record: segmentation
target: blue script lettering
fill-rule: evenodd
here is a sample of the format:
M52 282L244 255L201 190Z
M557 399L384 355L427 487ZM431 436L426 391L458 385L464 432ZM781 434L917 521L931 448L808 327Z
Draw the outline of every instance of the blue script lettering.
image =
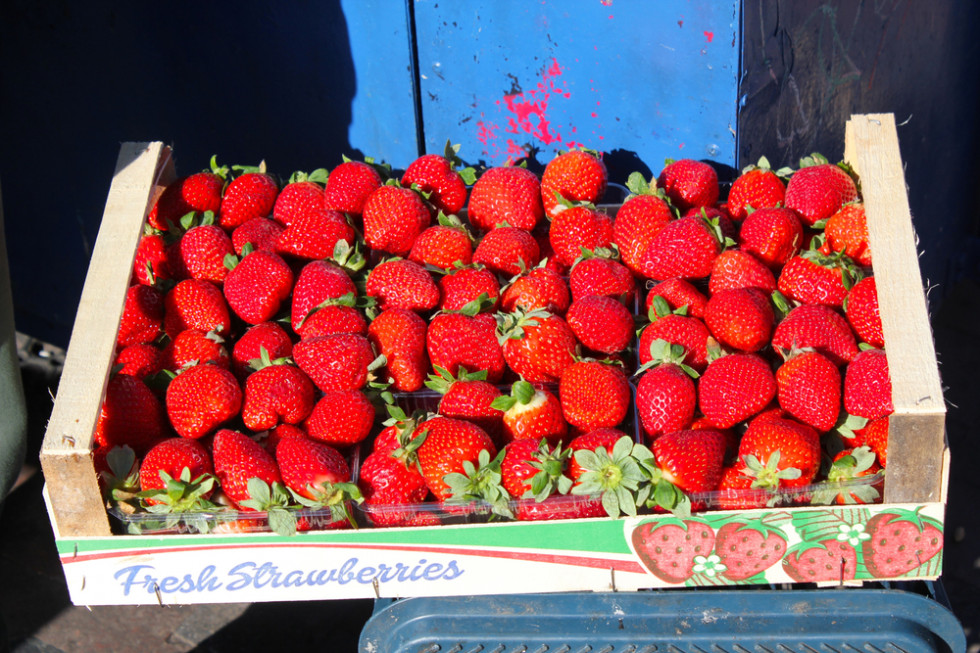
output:
M212 564L204 568L195 580L194 575L156 577L144 572L152 570L153 566L145 565L136 565L120 570L114 574L114 578L122 583L124 595L128 597L133 589L141 589L147 593L151 593L158 589L161 593L195 593L212 592L221 588L222 584L215 576L215 568Z

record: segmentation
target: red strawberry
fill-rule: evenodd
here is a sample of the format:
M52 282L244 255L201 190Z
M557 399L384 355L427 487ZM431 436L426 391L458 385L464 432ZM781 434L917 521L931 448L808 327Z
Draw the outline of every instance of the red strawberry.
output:
M578 299L591 295L601 295L615 298L628 306L632 306L636 291L635 279L629 269L621 263L612 259L593 255L589 257L581 258L575 263L570 272L569 279L569 287L573 299Z
M670 200L681 212L685 212L692 208L713 206L717 202L719 194L718 177L714 169L706 163L689 159L683 159L675 161L669 161L658 177L658 187L662 189Z
M356 297L358 293L357 288L346 272L339 266L329 261L317 260L306 264L300 272L293 288L291 310L291 323L294 330L299 333L303 323L309 313L315 308L327 300L339 298L349 294Z
M612 219L608 214L586 206L575 206L561 211L552 218L549 233L549 241L558 260L562 265L571 266L582 256L583 250L594 251L600 249L609 249L612 244L614 232Z
M361 335L368 335L368 323L362 310L357 307L359 300L351 294L334 299L328 299L312 310L303 322L294 330L304 339L313 337L346 333Z
M365 457L360 466L358 484L364 498L365 514L369 521L377 526L406 526L417 514L411 508L423 502L428 494L428 488L423 477L415 465L408 465L400 458L383 451L376 451Z
M430 209L419 194L413 190L393 185L385 185L372 192L365 203L363 210L364 240L370 248L399 256L408 256L415 241L424 230L430 226L432 217Z
M336 334L305 339L294 345L292 353L297 365L305 372L321 391L349 390L359 389L366 384L376 356L367 338L354 334Z
M444 270L451 270L458 266L466 266L472 262L473 252L473 247L470 235L460 223L453 224L450 219L440 214L440 224L431 226L421 233L414 243L408 256L409 259L423 266L429 265Z
M149 505L171 505L176 511L192 509L199 500L205 500L210 497L213 491L213 481L205 486L201 481L205 475L212 476L214 472L211 456L201 442L184 438L168 438L155 444L145 455L139 469L140 488L142 492L161 491L158 495L145 497L145 502ZM198 491L181 497L177 502L167 501L167 483L161 472L173 480L185 479L188 484L196 480L202 485Z
M267 352L267 356L273 360L292 356L292 342L287 333L279 324L272 322L267 322L249 327L235 343L232 350L232 369L239 378L243 379L255 369L249 364L254 360L262 358L262 348Z
M843 395L844 410L849 414L867 418L871 420L893 413L892 390L886 352L877 348L859 352L848 365L844 376Z
M189 212L218 212L220 208L222 191L224 187L227 170L218 168L212 159L212 171L196 173L187 177L178 179L167 186L148 215L148 222L152 227L161 231L166 231L178 225L181 218Z
M496 310L500 295L500 285L495 274L482 266L466 266L449 270L439 280L439 285L441 297L439 306L439 310L450 311L460 311L466 305L478 299L485 294L487 299L491 302L491 310Z
M763 520L753 520L747 523L731 522L718 529L715 541L715 551L727 569L722 574L732 581L740 581L754 577L781 561L786 551L786 540L781 530L768 524Z
M95 441L99 446L109 448L126 445L132 448L138 455L142 455L162 439L171 435L164 410L159 400L149 387L139 378L124 374L115 374L109 380L96 426Z
M703 522L691 520L668 519L660 521L643 523L633 531L631 538L633 547L640 559L651 573L663 581L672 584L681 584L694 576L696 559L708 559L714 548L715 536L713 529ZM716 573L712 568L711 575Z
M848 292L855 281L861 279L860 274L849 260L839 256L827 257L811 249L790 259L782 269L778 279L778 289L785 296L802 304L818 304L837 308L841 308Z
M229 271L224 262L227 255L234 254L234 248L230 237L224 230L214 224L204 224L190 228L175 244L173 254L170 259L171 268L179 278L194 278L213 282L220 285L224 280Z
M845 205L828 219L825 229L826 242L832 252L842 252L861 266L872 267L872 258L868 238L868 228L863 204L859 203Z
M170 337L174 337L183 330L196 329L205 332L214 332L225 337L231 331L231 322L229 308L221 290L211 282L193 279L187 279L180 282L170 290L164 298L164 329Z
M848 363L858 352L857 345L850 327L844 317L830 307L805 304L792 309L786 317L777 325L772 338L773 347L788 350L795 348L809 348L824 354L838 366Z
M471 316L463 313L443 312L434 316L430 322L426 336L426 346L433 369L440 367L447 370L456 377L461 366L470 371L486 370L488 383L497 383L502 379L505 368L505 359L496 334L497 323L493 316L484 313Z
M281 483L281 476L275 459L260 445L252 439L240 432L228 429L221 429L213 436L212 452L215 472L223 492L238 509L246 511L255 510L244 503L252 498L248 483L252 479L258 479L270 486L276 483Z
M723 252L715 259L709 280L709 293L713 295L726 290L738 288L755 288L760 290L767 296L776 290L777 285L774 275L765 264L751 254L737 249L731 249Z
M663 340L656 340L651 345L649 362L641 367L637 374L642 374L636 388L636 408L641 426L650 441L654 441L665 433L687 429L693 420L697 399L695 385L691 378L698 374L682 363L685 349L679 345L673 345Z
M632 191L616 214L613 229L613 240L619 250L622 262L638 276L645 276L644 267L646 253L652 241L674 217L670 207L663 197L643 178L642 174L634 172L627 181L627 187Z
M780 208L766 208L754 211L746 217L741 226L738 236L739 245L742 250L756 257L771 269L779 269L800 252L803 244L803 228L799 217L792 209Z
M853 286L848 293L843 306L847 320L860 339L875 348L884 348L884 340L875 278L873 276L864 278Z
M156 339L160 334L165 314L164 297L156 288L140 284L136 284L128 288L116 340L117 346L124 347L135 344L148 343Z
M561 275L553 270L545 267L534 267L511 280L501 293L501 308L506 312L512 312L519 308L528 311L536 309L543 309L558 315L564 315L570 304L571 299L568 285Z
M466 185L475 183L475 171L471 168L457 169L462 163L458 156L459 146L447 142L444 154L427 154L416 159L407 168L401 180L402 185L407 186L416 185L422 192L428 194L428 200L440 211L448 215L455 215L465 206L467 195Z
M586 150L570 150L559 154L547 164L541 178L541 193L543 206L546 214L553 217L559 212L562 205L559 196L566 201L576 203L581 202L595 204L602 198L605 193L608 181L608 173L599 153Z
M718 428L728 428L762 411L776 395L777 388L774 376L765 360L755 354L737 353L719 357L708 365L699 382L699 406L703 414Z
M563 415L570 424L585 432L601 428L616 427L624 421L632 401L630 387L626 376L621 367L594 361L576 361L564 369L560 377L559 394Z
M914 511L895 509L874 515L866 524L865 531L870 537L862 545L864 561L869 573L876 578L895 578L900 577L921 566L941 553L943 542L943 535L941 524Z
M162 352L160 360L163 368L176 373L184 368L203 363L215 364L225 369L230 369L230 357L224 345L224 339L213 333L205 333L199 330L189 329L180 333L168 343Z
M564 418L561 404L558 398L548 390L536 388L526 381L521 380L513 383L510 394L493 400L492 407L503 411L503 437L506 442L519 439L530 439L536 442L545 439L552 445L559 443L567 434L568 426Z
M275 221L285 227L289 227L299 218L309 213L323 208L324 196L323 186L313 179L320 179L326 176L326 170L320 170L308 175L304 173L294 173L287 184L280 190L273 207L272 216Z
M299 368L288 364L271 364L249 375L245 382L242 418L246 427L254 432L273 428L281 423L301 424L311 413L316 400L316 388L307 375Z
M760 420L752 420L742 438L739 448L739 458L744 465L742 473L749 476L754 476L753 487L771 489L801 487L812 483L819 469L821 452L819 435L813 428L793 420L776 417Z
M484 231L489 231L504 224L531 232L544 215L540 191L540 181L534 173L525 168L508 166L491 168L485 171L475 183L471 191L468 207L468 219L473 226Z
M224 294L229 306L236 315L248 324L254 325L271 320L278 314L282 305L290 295L294 282L294 275L288 264L275 253L262 250L256 250L246 255L230 271L224 285Z
M138 343L126 347L120 350L113 363L113 367L122 366L117 370L117 374L125 374L142 379L155 374L163 369L162 351L159 347L146 343Z
M566 316L567 324L581 344L592 351L608 354L615 354L624 351L632 342L635 335L633 315L625 306L612 297L595 295L591 295L572 301Z
M176 432L183 437L198 439L212 432L238 414L242 404L242 391L233 374L224 368L209 364L201 364L191 367L180 373L170 383L167 389L165 403L168 416Z
M528 381L534 383L553 383L558 382L564 369L573 363L576 343L574 334L564 319L539 309L525 313L520 311L498 315L498 331L505 360L513 371Z
M482 451L488 452L491 459L496 456L497 450L488 435L479 427L467 421L444 417L434 417L423 422L419 427L419 436L422 440L416 452L423 476L430 491L440 500L448 499L451 495L451 490L445 479L449 473L463 473L463 462L476 464Z
M865 427L855 432L872 450L875 454L879 463L883 469L886 467L889 426L889 421L887 416L869 420Z
M651 239L648 248L641 254L640 271L644 277L659 280L663 280L675 277L690 279L706 278L711 272L714 261L721 251L721 237L719 231L699 217L692 216L670 221Z
M280 236L286 228L270 218L252 218L238 227L232 233L231 238L234 250L237 255L242 256L243 248L250 243L253 250L261 250L274 251Z
M142 236L138 244L134 262L134 274L138 283L146 285L155 285L158 280L172 279L174 273L170 267L167 243L163 235L151 232Z
M557 482L565 468L561 452L551 449L546 440L536 440L529 438L512 440L504 447L501 465L501 485L513 499L531 499L537 496L542 500L557 492ZM532 488L532 479L537 479L539 486L537 493ZM546 465L553 468L549 471L557 473L549 479L549 473L543 469ZM570 479L566 482L570 489Z
M857 563L855 549L845 541L840 541L833 539L814 543L803 542L789 549L783 563L783 569L789 577L798 582L841 582L855 578Z
M461 368L457 377L442 369L437 370L438 375L431 375L424 385L441 394L437 412L443 416L470 421L478 425L497 443L502 442L503 422L504 412L492 405L502 394L496 386L486 381L486 372L482 370L474 373L466 372L465 368Z
M264 432L265 436L264 447L268 452L274 456L279 442L285 439L296 438L308 438L308 434L300 427L290 424L283 423L270 430Z
M710 334L704 323L698 319L677 314L671 314L665 304L656 301L650 312L651 322L640 334L638 358L641 365L651 361L650 347L652 343L658 340L663 340L671 344L681 345L686 353L684 362L700 374L708 366L708 341Z
M645 303L645 309L648 313L653 306L656 297L663 297L667 304L668 312L677 312L684 308L684 315L700 319L704 319L704 312L707 302L707 297L691 283L683 279L677 278L671 278L655 284L649 290Z
M304 438L290 438L281 441L276 449L275 458L281 474L283 484L300 496L313 501L323 502L330 506L333 501L344 498L342 494L338 495L338 485L351 482L351 470L343 455L331 446L317 441Z
M317 207L302 215L296 216L285 230L280 233L274 245L275 250L279 255L305 260L327 259L333 255L339 243L354 244L356 239L356 232L342 212Z
M267 217L271 215L278 193L278 185L272 177L263 172L260 165L259 171L247 172L233 180L226 188L222 200L219 216L219 225L229 232L253 218L260 217Z
M853 179L839 166L827 163L826 158L816 154L800 162L805 166L794 172L787 185L785 196L785 205L799 213L807 226L812 226L819 221L828 219L844 205L857 199L857 191Z
M366 284L366 292L367 296L376 298L379 309L400 308L421 312L427 311L437 306L440 299L440 291L429 272L419 264L406 259L395 259L382 262L369 273Z
M344 162L335 167L330 173L326 183L324 194L324 208L356 215L362 214L366 200L374 191L382 186L382 178L377 169L369 163L347 160L345 156Z
M392 308L382 312L373 320L368 328L368 338L378 351L386 360L385 366L393 388L400 392L413 392L422 388L429 365L426 350L427 323L414 312L406 309Z
M767 293L755 287L744 287L722 290L712 295L707 304L705 312L705 323L712 336L723 345L740 351L749 352L759 351L769 344L775 318Z
M750 213L749 208L756 210L777 207L783 204L785 196L785 184L778 174L770 169L768 161L764 156L757 165L746 167L737 179L733 182L726 201L730 213L733 219L740 222L746 219Z
M375 409L364 393L358 390L344 390L340 391L326 391L316 404L307 420L302 424L310 438L338 447L344 447L360 443L369 435L374 421Z
M724 467L718 489L713 498L714 506L722 510L748 510L766 507L771 497L770 493L765 489L758 489L754 487L755 477L745 473L746 467L740 460L731 465Z
M495 228L483 236L473 254L473 262L480 264L493 271L504 276L513 276L537 265L540 259L540 249L535 239L528 231L514 227L503 226Z
M721 478L725 452L725 440L720 432L712 430L680 430L667 433L659 437L653 442L652 449L663 479L671 483L682 491L689 493L711 492L717 489Z
M794 418L822 432L833 429L837 421L841 398L841 375L835 364L825 356L815 351L789 352L788 359L776 370L777 394L779 406Z
M827 474L828 488L814 494L814 503L826 504L835 503L839 505L864 504L874 503L882 497L883 481L870 484L854 483L855 479L873 476L882 470L871 447L865 446L845 449L837 453Z

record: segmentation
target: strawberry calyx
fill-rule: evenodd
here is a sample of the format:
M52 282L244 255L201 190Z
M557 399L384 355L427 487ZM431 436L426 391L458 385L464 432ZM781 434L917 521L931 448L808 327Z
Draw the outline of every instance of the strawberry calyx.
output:
M340 238L335 245L331 256L328 260L334 263L350 275L354 275L362 270L368 262L361 251L360 242L357 241L352 245Z
M620 259L619 247L614 243L607 247L600 247L593 250L584 247L580 247L581 255L574 261L569 269L570 271L576 267L579 263L585 260L597 258L601 259L618 260Z
M498 326L497 331L498 340L502 346L507 340L524 338L526 327L539 326L541 321L551 317L552 313L544 309L539 308L527 311L518 308L510 313L499 313L495 315Z
M209 164L209 169L204 170L203 172L209 172L219 177L227 183L230 170L227 166L220 166L217 161L217 156L216 154L211 157Z
M329 171L324 168L319 168L310 172L298 171L293 172L288 179L287 183L314 182L323 185L327 182L329 175Z
M634 171L628 176L625 184L630 193L624 201L624 203L633 197L640 195L652 195L660 198L666 201L667 197L663 189L658 187L656 176L651 176L649 182L640 171Z
M780 488L782 480L794 480L800 478L802 471L795 467L779 468L781 452L778 450L773 452L765 463L761 462L754 454L748 454L743 457L745 467L741 470L743 474L754 479L751 484L752 488L769 490L774 492Z
M693 379L699 378L700 374L690 366L685 364L684 361L687 355L687 351L682 345L669 342L663 339L658 339L650 343L650 347L651 359L646 363L640 366L634 374L634 376L638 376L652 368L666 364L673 364L680 368Z
M359 162L364 163L372 167L380 176L383 181L391 177L392 171L391 165L385 162L378 162L372 157L366 157L361 161L349 158L345 155L342 155L342 162L345 163Z
M511 391L509 395L502 395L494 399L491 404L492 408L506 412L518 404L525 405L530 404L534 398L536 391L535 387L530 383L522 378L511 385Z
M311 484L306 487L307 491L313 498L301 495L290 488L287 488L294 501L305 509L316 511L328 510L331 514L331 521L345 520L354 528L358 527L349 508L349 502L363 503L363 496L355 483L345 482L332 483L328 482L323 482L315 486Z
M296 495L279 482L274 482L271 486L260 478L255 477L248 479L247 488L250 498L238 502L240 506L259 512L266 512L270 528L279 535L290 536L296 534L296 520L295 511L289 509L291 497Z
M453 144L449 138L447 140L443 155L445 159L449 162L451 169L458 173L464 184L471 187L475 182L477 177L476 170L471 166L466 166L459 156L459 152L461 148L461 144Z
M273 360L265 346L260 346L260 354L259 358L249 359L248 366L255 371L268 367L276 365L295 365L294 360L290 357L281 357Z
M837 423L832 430L847 440L852 440L857 436L856 431L865 428L869 421L867 418L848 414L842 410Z
M557 214L563 211L574 208L584 208L595 211L596 207L594 203L586 201L573 201L563 196L560 191L556 189L553 192L557 202L551 213L547 216L549 220L553 219Z
M398 446L391 452L391 456L401 461L406 467L415 466L421 471L418 461L416 452L425 439L426 431L419 428L427 416L424 411L416 411L409 415L399 406L387 402L386 407L389 418L383 422L384 427L397 426L398 430L396 437Z
M539 447L528 464L539 470L530 480L530 487L520 499L528 499L532 498L537 502L542 502L554 494L567 495L571 489L574 481L564 474L568 460L572 453L571 449L562 449L560 444L554 447L549 447L547 439L542 437Z
M571 490L571 494L583 496L599 496L603 507L608 516L615 519L621 514L633 516L637 515L637 507L647 498L641 487L647 479L633 451L639 447L638 453L645 456L644 449L652 458L652 453L642 445L636 443L627 435L617 441L611 452L600 446L596 450L582 449L574 453L575 462L582 467L584 472Z
M479 370L470 373L464 366L459 366L457 374L455 376L448 370L440 366L432 366L436 374L430 374L424 383L427 388L444 395L448 392L452 385L458 381L485 381L487 377L487 370Z
M105 486L107 499L114 503L130 505L140 487L139 472L135 451L128 445L115 446L106 453L105 459L108 469L98 472Z
M688 307L686 304L677 308L675 311L671 309L666 299L660 295L656 295L653 299L647 315L649 322L652 323L662 318L672 315L688 316Z
M141 507L150 513L161 515L173 515L173 526L180 522L180 514L208 512L217 509L216 505L207 499L215 488L216 476L206 473L192 479L190 469L185 466L177 479L171 477L166 471L160 470L159 475L164 484L163 488L140 491L134 495L140 500Z
M450 495L446 502L452 504L469 503L475 501L483 501L489 504L493 514L511 519L515 516L509 505L511 497L502 484L501 465L504 454L503 450L491 461L489 451L483 448L478 455L477 463L467 460L462 461L463 472L452 472L444 476L443 480L449 488Z

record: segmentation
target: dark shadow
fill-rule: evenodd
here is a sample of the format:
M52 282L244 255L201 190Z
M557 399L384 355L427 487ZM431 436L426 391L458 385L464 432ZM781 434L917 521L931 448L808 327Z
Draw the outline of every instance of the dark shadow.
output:
M624 184L631 173L635 172L639 172L643 175L645 179L649 180L653 173L649 167L635 152L622 149L615 149L604 154L603 159L609 174L609 180L615 183Z

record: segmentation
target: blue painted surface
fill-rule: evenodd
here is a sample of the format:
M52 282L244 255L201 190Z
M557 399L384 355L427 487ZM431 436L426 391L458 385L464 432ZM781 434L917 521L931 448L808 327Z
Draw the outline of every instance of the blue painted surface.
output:
M733 166L736 158L737 74L740 47L738 2L659 0L655 5L637 0L513 3L478 0L462 3L433 0L416 0L415 8L425 149L439 152L448 137L462 144L462 158L496 164L524 156L529 146L540 149L536 159L545 164L560 150L579 144L611 154L612 167L643 164L658 173L666 157L708 159Z

